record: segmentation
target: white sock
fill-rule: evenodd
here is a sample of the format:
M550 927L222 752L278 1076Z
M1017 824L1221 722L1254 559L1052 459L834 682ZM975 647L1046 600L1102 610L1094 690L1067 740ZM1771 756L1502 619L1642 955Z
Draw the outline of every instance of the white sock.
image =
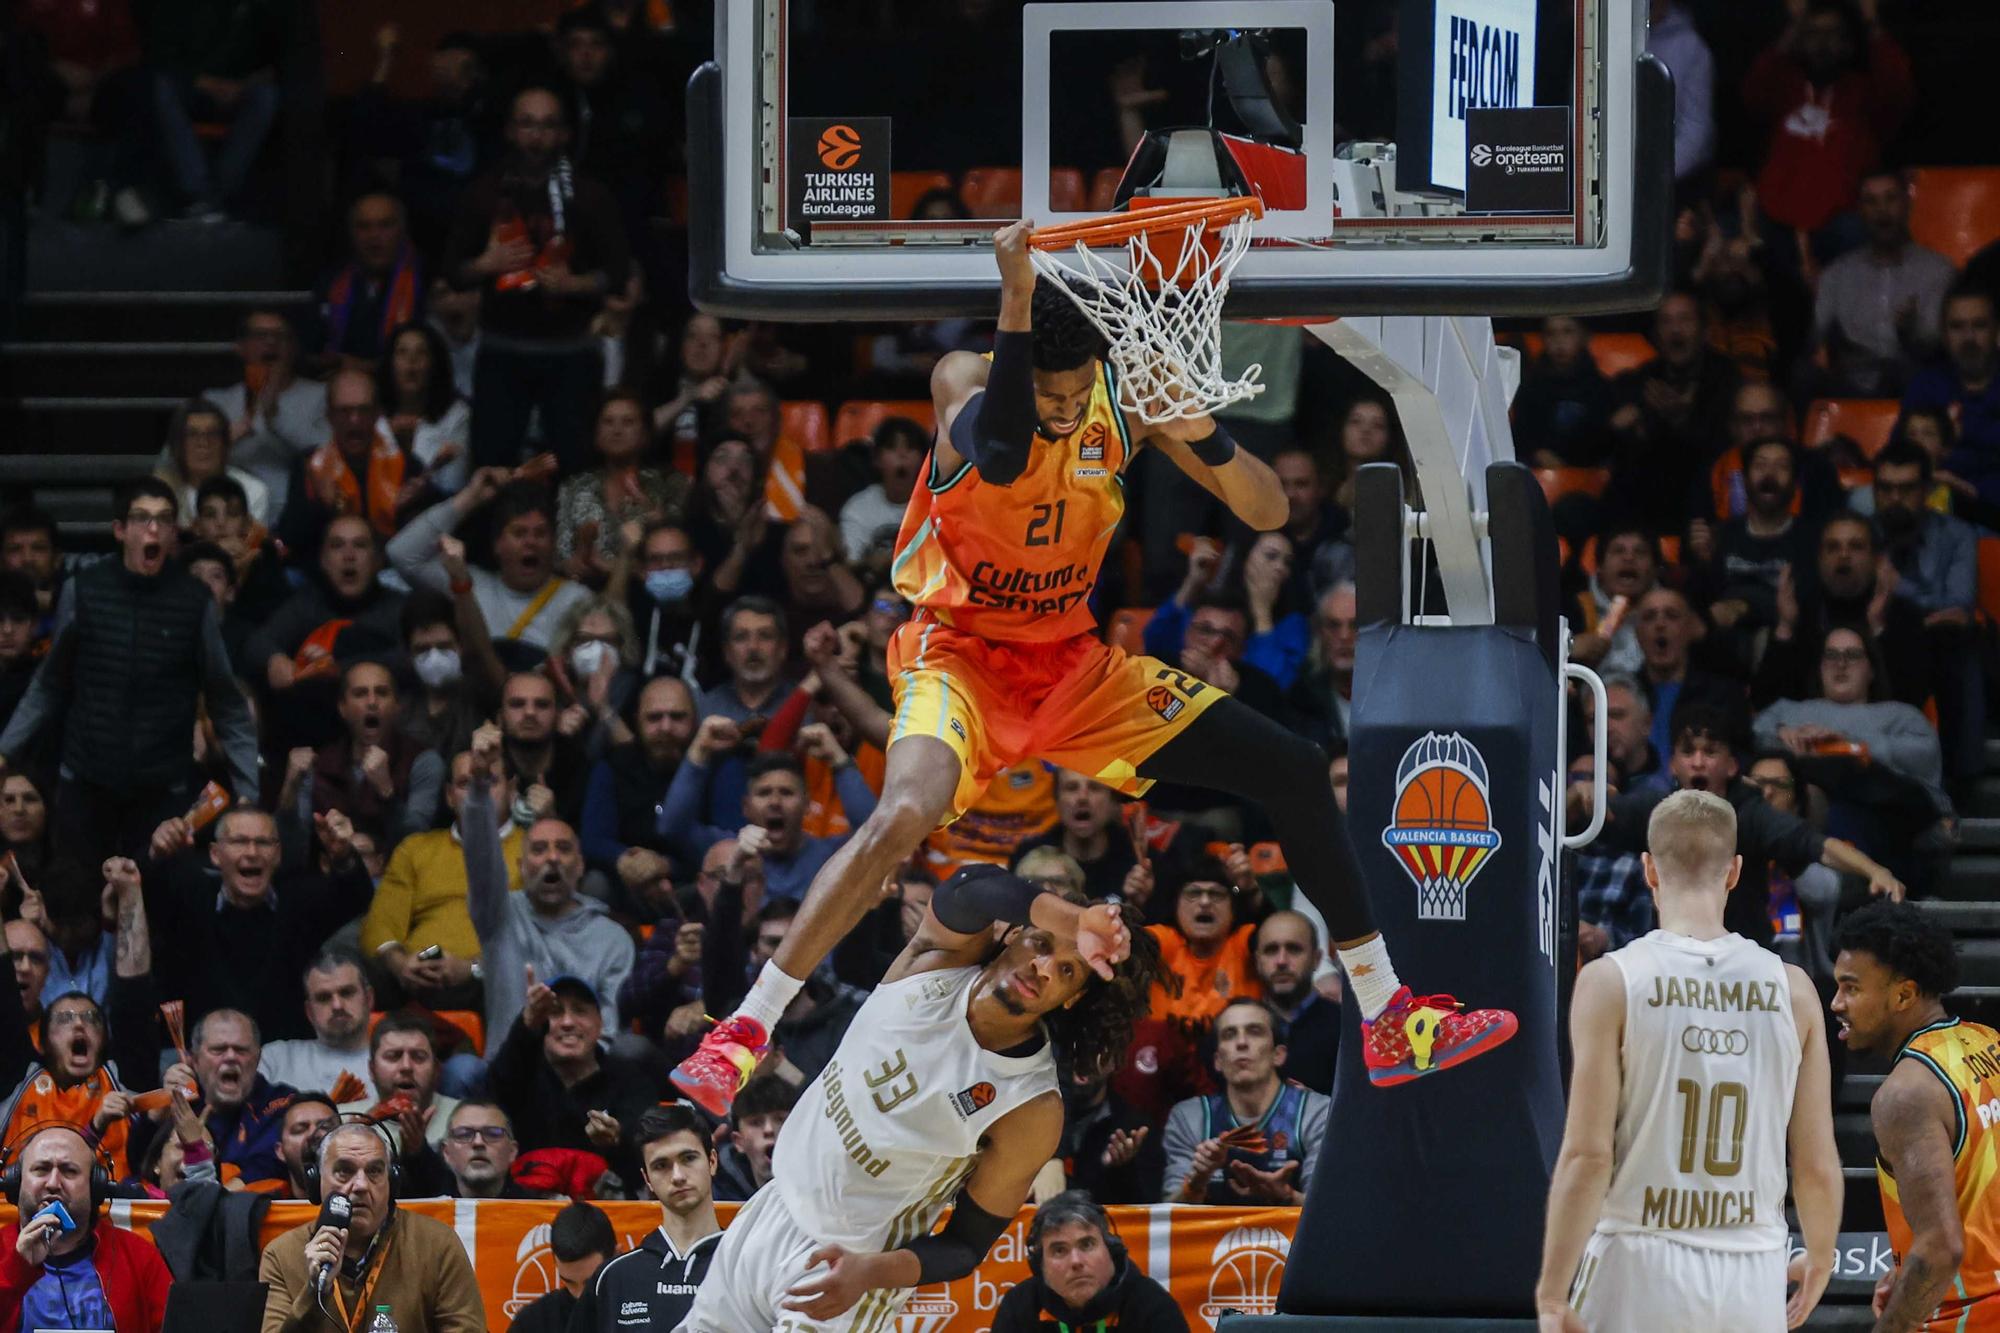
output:
M1364 1021L1371 1021L1385 1009L1401 985L1389 957L1384 938L1379 935L1354 949L1341 948L1336 951L1346 976L1348 988L1358 1004Z
M736 1010L736 1014L753 1018L762 1024L767 1034L773 1029L803 985L803 980L789 976L772 959L761 968L750 990Z

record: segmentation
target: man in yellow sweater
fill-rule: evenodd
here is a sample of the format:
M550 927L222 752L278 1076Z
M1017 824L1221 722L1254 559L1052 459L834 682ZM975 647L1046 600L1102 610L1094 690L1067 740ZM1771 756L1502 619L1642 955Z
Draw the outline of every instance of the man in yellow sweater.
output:
M467 910L468 883L461 834L456 822L469 784L470 754L464 751L453 758L445 797L454 814L453 827L411 835L395 848L362 926L362 947L408 996L436 1009L481 1009L483 989L480 964L481 946ZM520 831L512 822L513 793L511 776L502 774L494 787L494 806L502 823L502 848L512 890L520 890ZM424 959L423 951L436 945L443 956Z

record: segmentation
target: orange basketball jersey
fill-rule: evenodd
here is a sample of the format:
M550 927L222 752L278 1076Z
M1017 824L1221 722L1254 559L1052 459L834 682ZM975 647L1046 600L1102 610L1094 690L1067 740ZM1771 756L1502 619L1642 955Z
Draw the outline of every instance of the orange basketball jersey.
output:
M968 461L951 477L939 476L935 451L927 466L927 483L913 492L898 538L891 575L896 589L914 606L926 608L943 624L987 640L1049 642L1091 632L1096 625L1087 603L1108 545L1125 507L1123 474L1134 451L1109 365L1100 363L1096 384L1077 430L1059 441L1035 435L1026 470L1010 487L985 483Z
M1963 1258L1953 1284L1924 1328L1928 1330L2000 1330L2000 1163L2000 1127L1995 1127L1993 1109L2000 1104L2000 1034L1985 1026L1949 1019L1918 1031L1910 1037L1896 1059L1918 1062L1944 1084L1955 1101L1954 1171L1956 1200L1964 1237ZM1900 1204L1897 1182L1887 1166L1878 1159L1877 1170L1887 1232L1897 1256L1907 1253L1913 1236Z

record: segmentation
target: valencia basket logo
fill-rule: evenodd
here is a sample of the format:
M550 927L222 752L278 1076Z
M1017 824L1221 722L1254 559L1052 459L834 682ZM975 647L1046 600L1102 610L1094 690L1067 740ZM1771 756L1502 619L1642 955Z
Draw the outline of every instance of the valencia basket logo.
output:
M1408 748L1398 764L1392 821L1381 837L1418 889L1418 918L1429 920L1466 920L1466 889L1502 841L1492 822L1486 762L1475 747L1456 732L1446 735L1427 733Z

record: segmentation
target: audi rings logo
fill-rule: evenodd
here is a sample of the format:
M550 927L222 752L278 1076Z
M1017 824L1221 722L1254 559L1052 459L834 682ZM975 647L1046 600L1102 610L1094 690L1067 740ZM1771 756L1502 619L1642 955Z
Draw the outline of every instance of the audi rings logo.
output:
M1738 1029L1721 1030L1690 1026L1682 1030L1681 1043L1684 1050L1691 1053L1730 1055L1741 1055L1748 1052L1748 1036L1745 1031Z
M1494 152L1484 143L1474 145L1470 152L1470 159L1473 165L1480 167L1486 167L1492 160Z

